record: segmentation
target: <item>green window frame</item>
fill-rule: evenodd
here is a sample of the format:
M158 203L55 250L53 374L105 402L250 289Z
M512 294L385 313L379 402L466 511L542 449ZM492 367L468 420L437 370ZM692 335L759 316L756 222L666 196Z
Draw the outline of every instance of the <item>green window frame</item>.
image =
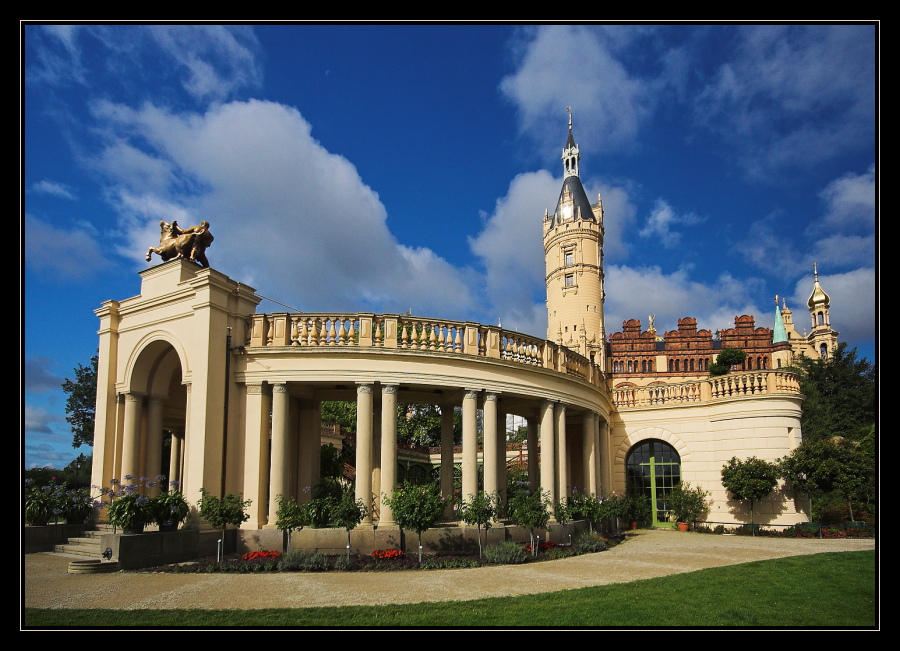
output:
M667 503L667 496L681 480L680 465L680 457L674 447L662 440L652 439L637 443L629 452L626 458L626 483L628 493L633 495L646 494L651 500L652 526L674 526L668 520L667 516L670 509Z

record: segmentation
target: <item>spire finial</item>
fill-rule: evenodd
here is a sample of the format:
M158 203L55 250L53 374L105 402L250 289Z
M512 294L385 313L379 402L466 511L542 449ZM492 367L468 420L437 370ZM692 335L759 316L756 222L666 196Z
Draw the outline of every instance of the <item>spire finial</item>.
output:
M571 132L572 126L572 113L571 109L568 105L566 108L569 116L569 129Z
M778 307L779 297L776 293L774 301L777 308Z
M814 267L814 276L815 282L818 282L817 261L813 263Z

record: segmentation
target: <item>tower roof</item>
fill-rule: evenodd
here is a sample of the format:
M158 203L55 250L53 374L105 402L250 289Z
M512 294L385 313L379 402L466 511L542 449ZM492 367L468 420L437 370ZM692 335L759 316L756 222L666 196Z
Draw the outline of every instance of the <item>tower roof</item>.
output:
M578 219L596 222L591 205L579 177L578 164L580 157L579 149L573 135L571 110L567 107L569 113L568 134L565 147L562 154L564 173L564 179L558 201L551 220L551 227L567 220Z
M817 263L814 263L814 287L809 299L808 300L808 308L813 309L820 306L826 308L830 307L830 297L822 288L819 283L817 268Z
M787 335L780 309L777 294L775 300L775 310L772 342L776 343L788 341Z

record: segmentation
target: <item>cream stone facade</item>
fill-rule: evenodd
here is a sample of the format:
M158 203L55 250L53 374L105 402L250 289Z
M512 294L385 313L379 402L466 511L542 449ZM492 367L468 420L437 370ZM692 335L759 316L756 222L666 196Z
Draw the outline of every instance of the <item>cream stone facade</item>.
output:
M121 301L108 301L98 310L100 342L93 483L106 486L111 477L167 475L182 482L185 496L194 501L202 487L215 494L240 493L252 501L246 531L274 528L277 495L307 499L303 489L316 483L322 439L321 401L344 400L357 402L355 493L370 508L360 530L396 530L395 518L380 496L390 493L398 479L396 402L437 404L442 412L441 490L452 497L455 462L461 467L462 495L503 491L507 483L506 415L524 417L528 430L525 458L531 485L557 500L581 491L603 496L636 488L652 496L656 524L666 522L665 490L679 478L709 490L713 497L709 521L747 522L746 506L730 501L721 486L720 469L732 456L778 459L800 444L801 397L795 375L769 363L787 345L771 345L766 362L714 379L696 369L657 377L620 376L611 354L603 319L603 207L588 203L578 175L579 156L569 121L569 136L563 156L565 178L556 211L544 215L548 321L546 340L478 323L372 313L256 313L261 298L252 288L211 269L177 258L141 272L141 295ZM782 485L771 498L754 510L755 520L785 525L810 519L801 500ZM462 453L456 461L453 452L453 410L462 411ZM171 462L161 469L163 431L172 432Z

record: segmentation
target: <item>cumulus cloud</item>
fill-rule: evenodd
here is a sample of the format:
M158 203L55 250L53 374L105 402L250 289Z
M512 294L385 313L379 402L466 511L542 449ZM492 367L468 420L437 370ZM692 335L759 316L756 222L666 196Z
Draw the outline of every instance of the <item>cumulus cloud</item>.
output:
M875 172L873 164L863 175L850 173L831 182L820 194L827 207L826 213L821 224L822 229L816 229L817 223L812 224L815 230L831 230L836 228L845 232L859 230L870 232L874 230L875 222Z
M839 331L841 341L872 341L876 319L874 297L876 293L875 268L868 267L856 269L840 274L819 274L820 285L831 298L831 322L834 328ZM799 331L809 331L811 325L807 304L813 288L813 275L811 271L808 275L797 281L792 295L788 300L788 306L794 313L793 320Z
M681 242L681 233L673 229L679 226L690 226L700 223L703 219L692 213L678 214L669 203L662 199L657 199L653 207L644 227L639 231L639 235L644 238L656 238L666 248L673 248Z
M750 279L738 279L726 274L711 282L702 282L692 279L687 268L667 274L658 267L629 267L611 264L606 269L607 298L605 312L608 335L620 330L623 321L637 317L646 329L648 315L656 315L655 324L659 332L676 329L678 317L692 316L698 319L698 327L715 330L733 326L735 316L745 314L756 315L757 325L772 327L763 315L770 310L760 310L751 297L763 286L761 281Z
M429 249L404 247L387 228L386 211L375 192L363 182L354 166L344 158L326 151L312 136L310 124L296 110L274 102L252 101L218 104L204 113L176 113L148 104L137 109L107 104L100 108L110 131L110 142L97 157L96 168L109 170L116 189L109 194L120 215L121 240L136 262L159 237L158 221L176 219L183 227L207 220L216 239L208 254L215 267L252 285L260 280L268 294L309 311L363 309L403 311L412 307L416 314L462 315L473 306L469 271L455 268ZM136 193L130 179L143 175L149 159L160 172L141 194ZM360 307L359 296L369 303Z
M644 84L630 76L624 65L614 54L603 33L583 26L555 25L533 28L523 33L523 42L519 44L517 72L503 79L500 86L502 93L515 104L519 113L520 129L547 147L560 145L557 133L548 133L547 120L557 123L564 119L566 106L570 104L574 112L577 138L584 140L589 148L618 148L631 143L647 110L648 94Z

